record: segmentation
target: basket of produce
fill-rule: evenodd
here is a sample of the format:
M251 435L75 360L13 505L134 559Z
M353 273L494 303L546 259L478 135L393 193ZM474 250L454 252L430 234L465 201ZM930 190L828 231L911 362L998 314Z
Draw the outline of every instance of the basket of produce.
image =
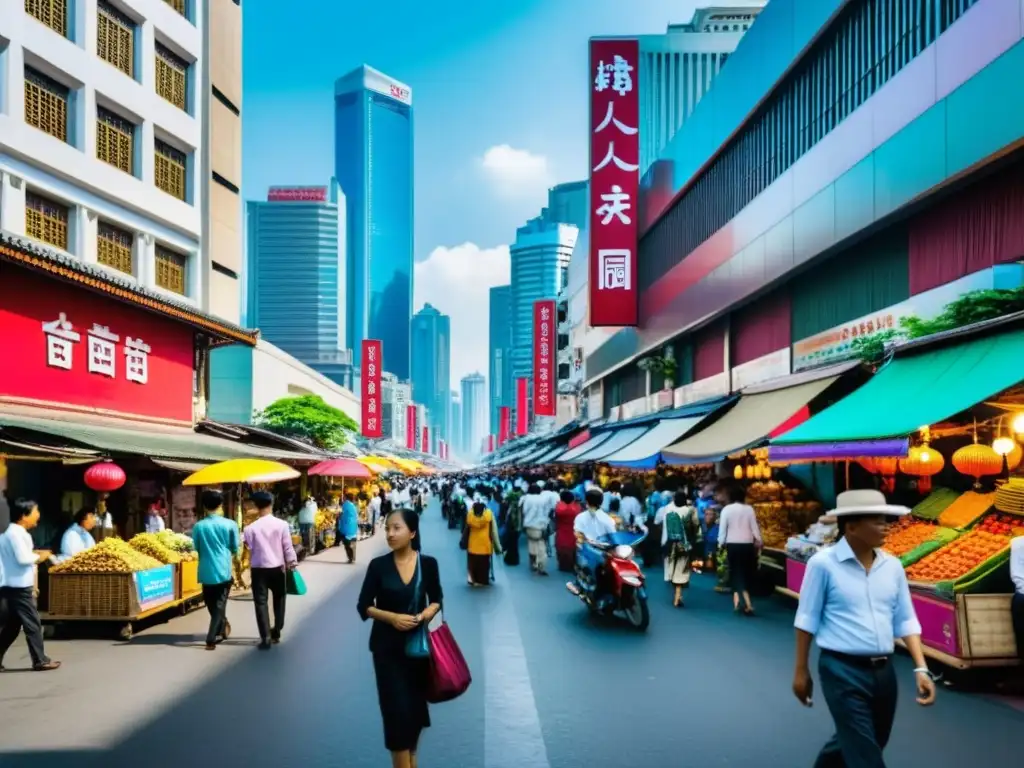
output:
M980 494L974 491L968 491L960 496L939 515L938 522L941 526L963 530L969 528L985 514L992 506L995 500L995 493Z
M990 567L998 563L997 558L1007 558L1009 552L1010 538L1004 535L991 533L985 530L972 530L928 555L907 569L907 576L914 586L946 592L953 591L958 585L968 583Z
M922 520L937 521L941 514L960 496L956 491L946 488L938 487L912 509L912 516Z
M958 537L959 533L955 530L905 517L891 527L882 548L887 552L899 558L905 568Z
M104 540L95 546L74 556L52 568L49 573L49 613L54 616L110 618L132 617L139 612L140 606L136 580L136 574L162 569L163 564L131 547L121 539L113 537Z

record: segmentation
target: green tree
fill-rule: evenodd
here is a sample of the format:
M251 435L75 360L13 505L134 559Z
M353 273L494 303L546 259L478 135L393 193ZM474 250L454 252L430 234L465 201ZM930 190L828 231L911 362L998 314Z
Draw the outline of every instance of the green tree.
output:
M347 443L352 435L358 431L359 427L355 421L341 410L327 404L321 397L314 395L284 397L276 401L263 410L254 412L254 420L257 425L287 436L306 438L319 447L328 450L338 449Z

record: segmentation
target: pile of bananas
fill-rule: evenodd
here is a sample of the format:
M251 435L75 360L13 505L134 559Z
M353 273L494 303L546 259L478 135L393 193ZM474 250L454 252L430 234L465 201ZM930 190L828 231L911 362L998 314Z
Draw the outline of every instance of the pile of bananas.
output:
M197 557L192 539L188 536L166 529L155 534L156 539L165 547L170 550L177 553L181 557L182 561L190 561L198 558Z
M135 549L122 539L114 537L105 539L93 547L76 555L52 568L50 573L130 573L161 567L161 562Z
M142 533L136 535L128 542L132 548L165 564L176 564L182 562L182 556L176 552L162 544L156 534Z
M316 513L314 520L314 530L319 533L325 530L330 530L336 527L337 520L337 516L322 509Z

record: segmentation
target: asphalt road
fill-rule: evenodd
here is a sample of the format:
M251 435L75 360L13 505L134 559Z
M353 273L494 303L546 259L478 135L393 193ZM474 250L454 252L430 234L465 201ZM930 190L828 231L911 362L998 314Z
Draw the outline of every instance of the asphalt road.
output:
M727 598L713 592L711 579L698 580L684 610L674 610L659 574L652 574L652 623L643 636L617 622L593 619L564 588L564 579L534 577L526 566L498 569L494 588L471 590L465 583L464 555L432 505L423 521L424 549L439 559L446 596L446 616L472 667L475 682L464 698L432 708L433 725L421 741L422 768L610 768L622 766L748 766L794 768L812 765L818 749L831 733L831 722L822 701L809 711L797 705L789 691L792 650L792 606L779 599L761 600L757 619L734 616ZM0 756L2 767L70 765L80 768L192 768L245 766L372 768L391 764L385 751L367 642L369 627L361 623L354 608L360 579L348 580L280 646L265 654L254 651L217 670L194 692L103 754L65 751ZM975 764L979 756L1002 765L1017 764L1024 748L1024 714L986 697L943 690L936 706L926 710L913 703L911 664L900 658L901 701L886 763L892 768L942 768ZM116 677L109 688L96 694L96 710L79 716L103 719L103 696L116 695ZM350 568L313 559L303 568ZM54 724L54 745L60 745L60 725Z

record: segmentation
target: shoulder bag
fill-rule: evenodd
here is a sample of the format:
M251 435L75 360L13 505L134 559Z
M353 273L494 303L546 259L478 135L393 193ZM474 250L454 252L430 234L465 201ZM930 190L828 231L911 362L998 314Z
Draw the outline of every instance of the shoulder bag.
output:
M410 631L406 643L405 652L407 657L417 659L430 658L430 649L428 641L428 631L426 625L422 624ZM418 555L413 584L413 595L410 613L416 616L422 609L422 596L421 557Z

